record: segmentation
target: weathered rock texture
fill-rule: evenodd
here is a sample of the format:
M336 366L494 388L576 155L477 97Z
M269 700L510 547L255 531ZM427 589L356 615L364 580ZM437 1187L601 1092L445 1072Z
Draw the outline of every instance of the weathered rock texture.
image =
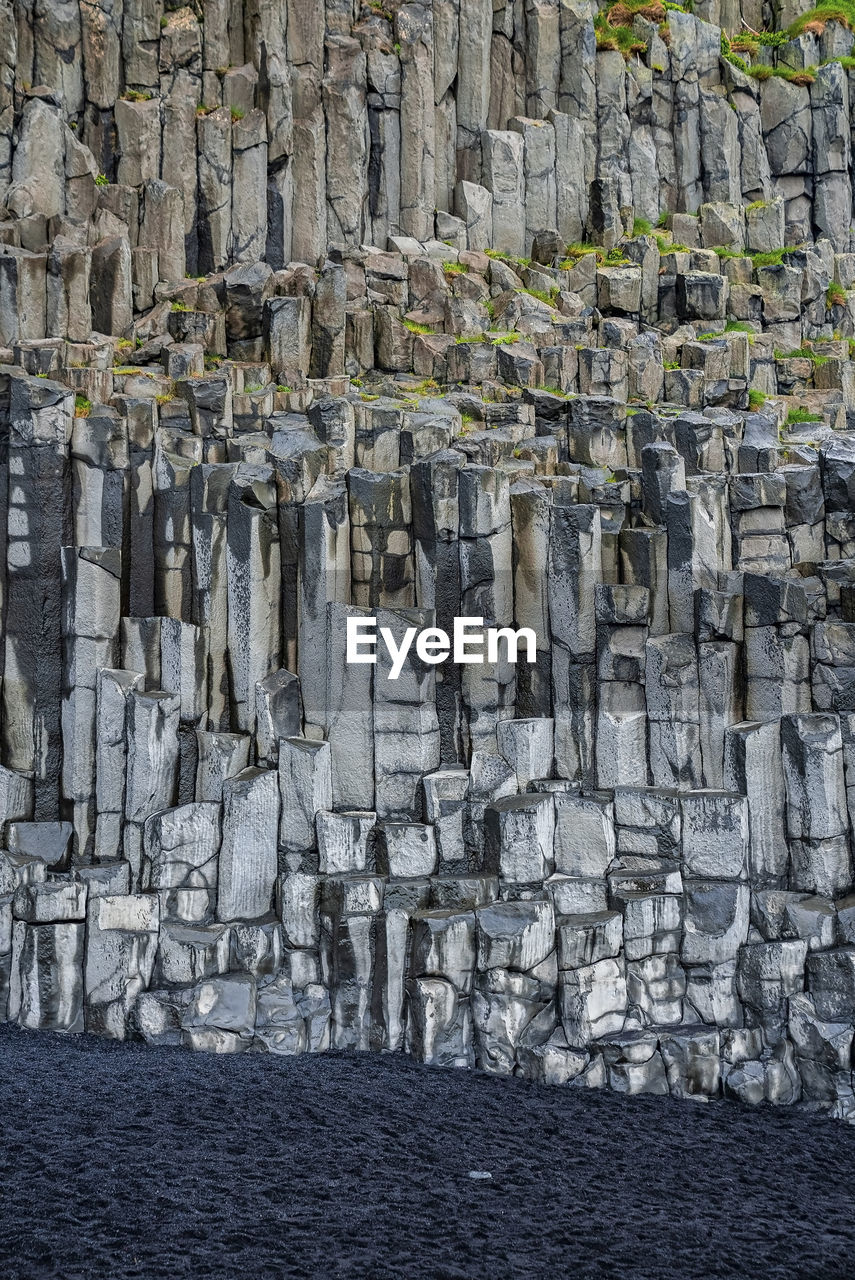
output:
M763 66L785 74L753 79L739 55L722 58L721 32L757 29L763 18L755 3L699 2L696 15L652 5L633 19L637 50L628 61L607 46L609 27L590 0L435 0L431 3L289 0L260 4L196 3L182 7L159 0L38 4L9 0L0 16L0 202L11 220L0 240L6 247L0 310L15 311L2 294L44 292L45 269L56 284L47 311L35 301L1 339L87 335L86 296L97 296L95 329L118 334L129 321L128 308L150 308L157 284L263 257L275 268L369 242L385 248L388 235L448 239L458 247L530 253L536 231L554 227L566 242L595 238L609 246L620 237L627 210L654 223L662 212L696 213L703 203L761 203L761 209L725 222L726 243L758 249L825 235L838 253L850 250L851 188L849 181L852 73L839 62L817 63L850 55L854 37L838 24L754 51ZM807 5L785 6L784 22Z
M672 9L639 60L596 49L592 14L582 5L443 3L392 6L301 3L172 9L126 0L124 12L89 4L7 9L0 147L0 424L2 703L0 707L0 1013L24 1025L228 1051L406 1050L426 1062L637 1092L809 1103L849 1117L855 1000L855 388L848 72L832 61L804 83L752 79L720 55L719 28ZM435 666L410 655L396 681L383 648L375 667L344 662L347 618L373 617L399 641L408 627L450 629L457 614L537 633L536 662Z

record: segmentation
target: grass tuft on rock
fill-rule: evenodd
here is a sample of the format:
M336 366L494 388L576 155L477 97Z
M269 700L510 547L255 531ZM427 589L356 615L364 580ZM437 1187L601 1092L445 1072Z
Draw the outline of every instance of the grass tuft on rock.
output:
M767 252L748 254L747 256L751 257L755 268L759 267L778 266L783 265L783 257L788 252L787 248L783 247Z
M798 16L787 29L787 34L791 39L805 33L821 35L828 24L836 22L849 30L855 30L855 4L850 0L835 0L837 2L822 4Z
M804 406L789 410L786 420L786 426L798 425L804 423L812 423L824 421L822 415L813 412Z
M667 17L665 6L658 0L618 0L597 14L594 24L598 51L619 51L626 61L636 54L647 53L647 42L640 39L633 28L634 17L638 15L661 25Z

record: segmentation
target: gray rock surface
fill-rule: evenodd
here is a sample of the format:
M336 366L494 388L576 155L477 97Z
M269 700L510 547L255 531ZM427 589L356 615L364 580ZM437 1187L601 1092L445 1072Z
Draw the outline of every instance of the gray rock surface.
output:
M224 1052L405 1049L424 1062L625 1091L819 1105L842 1118L855 1114L848 1063L855 1020L855 524L855 250L851 230L852 110L845 27L734 52L728 42L763 15L711 6L636 19L626 60L586 4L439 0L355 9L338 2L276 5L102 6L7 6L16 34L0 75L0 471L0 702L0 1012L19 1025ZM441 660L457 617L476 618L484 663ZM363 663L347 659L354 623L376 641Z

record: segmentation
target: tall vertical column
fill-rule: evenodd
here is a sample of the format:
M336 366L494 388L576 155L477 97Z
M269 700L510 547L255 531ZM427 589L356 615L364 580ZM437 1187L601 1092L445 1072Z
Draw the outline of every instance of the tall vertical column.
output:
M74 542L77 547L123 547L128 511L128 455L127 422L110 406L99 406L89 417L75 418L70 450L74 522Z
M180 697L157 689L151 692L134 691L129 693L127 712L127 739L128 743L125 797L124 856L131 865L132 887L139 885L142 866L143 830L146 819L159 810L173 806L177 781L179 752L178 731L180 708Z
M227 266L232 224L232 124L229 108L221 107L197 118L198 219L198 267L201 272L211 272L223 269Z
M4 195L11 181L12 157L12 143L14 116L14 85L16 76L22 76L26 60L26 48L19 48L16 14L13 6L7 3L0 11L0 87L0 173L0 194ZM32 59L32 45L28 51Z
M748 855L749 876L753 889L784 888L787 882L788 856L784 819L785 807L785 791L781 746L780 723L741 722L725 729L723 783L725 788L748 796L750 839Z
M524 151L526 251L530 253L535 234L543 229L555 229L557 222L556 156L555 131L551 122L518 117L514 117L509 123L509 128L522 135L524 142Z
M551 650L549 630L549 608L546 570L548 557L551 500L549 491L536 481L522 480L512 485L510 490L514 551L514 626L531 628L537 637L536 664L520 663L517 668L517 713L523 717L548 717L551 713Z
M673 86L673 129L675 146L676 174L679 207L691 213L698 210L702 197L700 165L701 151L700 126L697 21L693 16L682 12L672 11L667 15L670 34L669 48Z
M254 467L242 464L236 473L229 494L226 558L228 585L228 642L233 728L253 733L255 717L255 684L281 665L281 563L273 473L270 467Z
M372 810L374 805L374 771L373 666L369 664L348 664L345 659L347 618L352 616L364 619L370 616L367 611L344 604L333 602L327 605L327 696L325 737L330 742L333 802L336 809Z
M62 551L63 590L63 692L62 717L63 755L62 788L64 815L73 822L77 857L83 862L90 862L95 846L96 820L96 719L97 677L99 669L115 667L118 655L118 637L121 607L121 554L119 548L65 547Z
M460 614L465 617L482 617L485 627L508 628L513 622L513 548L509 483L507 474L496 468L469 465L461 470L459 478L459 542L461 593ZM462 672L462 696L468 715L469 740L473 750L484 749L493 754L497 752L497 724L500 719L512 718L515 699L515 668L509 660L506 645L499 646L498 661L467 664Z
M293 162L292 254L295 260L313 263L325 252L327 243L326 164L326 127L321 97L324 57L324 7L320 4L306 4L304 0L287 0L288 54L291 72L293 122Z
M194 465L193 460L170 452L156 442L154 464L155 490L153 538L154 546L154 607L157 615L185 618L190 616L192 588L190 568L191 544L189 482Z
M596 751L598 785L607 788L620 784L645 786L647 782L647 728L645 710L646 649L648 645L649 594L644 587L625 585L600 585L595 588L597 651L597 693L599 704Z
M373 720L375 795L374 807L380 820L411 821L419 818L421 809L420 788L422 776L438 768L440 757L440 737L435 702L435 667L420 661L412 647L397 679L390 679L391 658L386 643L379 643L374 678ZM377 628L388 628L400 648L406 630L413 626L420 630L432 624L432 614L417 609L391 613L381 609L377 614Z
M369 133L366 116L366 59L358 40L343 36L330 36L326 42L327 69L323 81L323 101L327 124L326 137L326 186L327 240L330 245L357 247L364 239L369 142Z
M127 613L132 616L150 616L154 609L154 480L153 476L155 427L157 422L157 403L151 400L120 396L113 400L126 422L129 472L128 479L128 518L124 545L123 572L128 583Z
M231 256L235 262L256 262L264 256L267 240L267 137L265 116L256 108L244 118L234 122L232 130L232 167L233 176L231 222L232 237Z
M595 588L602 578L600 514L597 507L582 504L574 506L553 505L550 512L548 587L550 629L552 644L552 682L555 725L555 755L557 776L591 782L594 776L594 720L596 696L594 661L596 644Z
M456 173L457 123L457 101L453 86L456 79L458 61L460 0L434 0L432 11L433 23L433 85L435 108L435 147L436 209L448 213L452 207Z
M478 183L481 175L480 150L480 131L486 127L490 100L490 60L493 8L492 0L460 0L457 87L457 174L459 179Z
M235 467L229 464L203 464L192 469L190 480L192 541L193 545L193 622L206 628L208 645L208 727L214 731L227 730L230 724L227 655L228 643L228 574L226 558L227 518L230 487Z
M300 529L298 654L300 680L307 737L319 736L326 721L327 676L326 657L327 604L332 601L348 602L350 597L350 543L347 492L344 480L321 476L310 492L302 509Z
M459 525L459 476L462 458L455 450L439 451L411 466L410 479L415 546L416 600L419 608L433 610L436 625L451 636L454 616L461 612L461 569L458 539ZM461 675L459 667L447 662L437 670L436 697L440 727L442 760L450 762L464 759L462 726Z
M130 693L144 691L145 679L143 673L105 668L97 672L96 691L96 755L95 794L97 811L94 854L95 860L100 862L118 859L122 850L122 827L124 818L127 750L127 704Z
M434 54L433 49L434 36L432 8L427 3L403 4L396 14L396 33L401 52L401 232L422 241L432 238L434 229L435 189L435 109L433 87Z
M182 193L186 263L189 272L195 274L198 268L198 252L196 120L200 101L201 81L199 75L186 67L181 67L161 78L162 108L162 145L163 153L161 172L162 179ZM266 173L261 191L266 194Z
M220 921L261 919L272 909L277 867L277 840L279 820L279 789L277 772L249 767L223 784L223 824L218 878L217 917Z
M668 496L664 506L664 515L667 531L669 617L671 632L693 634L695 625L694 596L696 588L717 589L719 562L717 556L715 531L698 494L678 490Z
M660 787L701 787L703 782L700 734L700 711L697 651L694 636L677 634L655 637L646 643L646 696L647 712L650 722L650 760L653 785Z
M818 713L782 716L781 729L783 764L787 800L786 815L790 855L790 888L834 898L848 888L852 878L852 861L849 839L841 730L838 716Z
M361 606L371 608L381 605L391 608L412 606L414 599L414 577L412 547L412 527L409 476L405 470L378 473L356 468L348 474L349 505L351 529L351 563L353 598Z
M6 765L14 770L34 773L36 819L56 819L59 806L62 751L61 716L62 665L61 582L61 546L71 543L69 449L73 419L73 393L52 381L13 376L9 385L9 413L10 417L6 569L5 654L3 688L2 743Z

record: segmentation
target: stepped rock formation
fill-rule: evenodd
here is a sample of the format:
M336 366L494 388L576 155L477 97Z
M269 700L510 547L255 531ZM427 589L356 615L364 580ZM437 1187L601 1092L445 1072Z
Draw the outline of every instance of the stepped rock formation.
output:
M752 37L773 15L755 0L592 7L584 0L205 0L0 0L0 1016L26 1026L222 1051L405 1050L424 1062L624 1091L804 1104L855 1117L855 405L854 62L849 28L783 4L776 32ZM410 628L452 631L456 616L535 633L535 661L432 664L410 647L397 680L383 644L373 665L346 662L348 619L373 619L399 645Z

